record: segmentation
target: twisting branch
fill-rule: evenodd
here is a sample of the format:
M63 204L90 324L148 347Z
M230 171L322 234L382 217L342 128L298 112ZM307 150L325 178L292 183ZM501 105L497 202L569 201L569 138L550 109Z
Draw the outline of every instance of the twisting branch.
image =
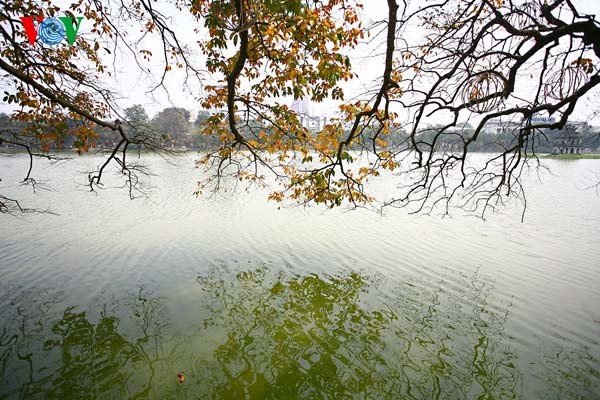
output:
M31 147L21 146L30 156L30 167L25 182L35 185L35 180L31 179L32 159L37 154L46 154L52 146L61 147L65 134L74 137L76 150L80 154L88 152L95 144L99 129L104 128L119 134L119 142L95 173L88 174L90 191L102 186L103 174L112 161L116 162L125 179L131 198L133 192L144 187L139 177L149 172L145 167L130 162L126 153L132 149L143 149L162 152L162 142L156 137L132 133L120 124L121 117L115 93L105 88L102 84L107 68L100 52L104 49L110 55L109 49L101 46L113 44L113 51L119 48L125 48L141 70L147 71L138 58L141 53L145 59L149 52L138 48L139 42L132 42L126 33L118 28L123 20L132 21L141 25L143 34L157 32L164 45L164 72L158 85L162 85L171 62L185 69L187 79L191 73L200 80L202 72L192 64L190 55L170 25L168 18L148 1L118 1L108 3L95 0L85 0L63 6L52 2L8 2L0 11L0 69L3 73L1 78L9 91L5 93L4 101L17 104L19 108L11 117L23 125L23 133L39 142L39 153L33 153ZM62 14L72 17L84 14L92 35L85 39L79 35L70 45L52 47L29 41L19 18L24 15L43 16Z
M446 1L410 13L404 24L416 23L417 17L429 33L427 43L415 48L405 47L395 71L403 76L400 86L404 92L403 98L395 101L413 112L410 150L416 153L416 167L407 171L408 183L402 186L404 193L385 204L405 207L413 203L416 211L430 210L443 203L447 213L451 204L483 215L512 197L525 199L520 176L531 160L537 168L536 143L546 139L547 130L564 128L578 101L600 85L599 61L600 27L594 16L583 16L573 10L573 5L564 0L557 0L547 5L535 1L519 5L509 2L461 0L458 14L455 2ZM505 117L514 122L512 142L504 144L503 152L487 158L480 167L469 157L487 124ZM441 147L458 134L460 148L447 152ZM462 120L478 119L475 129L458 131ZM446 121L433 131L425 126L428 117ZM536 78L524 83L522 76L526 73ZM535 116L547 116L555 119L536 120ZM515 115L520 117L517 127Z
M28 163L26 172L20 183L26 185L30 185L35 193L39 187L44 188L42 184L32 176L33 167L35 158L42 158L54 163L68 159L64 157L60 157L50 154L37 151L33 149L34 145L28 141L24 140L22 136L14 132L0 130L0 146L6 145L10 145L26 150L28 157ZM48 210L39 210L23 207L19 201L0 194L0 214L10 214L33 213L39 212L46 213L53 213Z

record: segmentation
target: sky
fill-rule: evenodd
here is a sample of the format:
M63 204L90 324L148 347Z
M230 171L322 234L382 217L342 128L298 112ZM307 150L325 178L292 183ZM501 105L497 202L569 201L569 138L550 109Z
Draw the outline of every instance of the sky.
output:
M188 86L183 85L184 75L182 71L173 70L167 75L166 90L160 88L150 93L150 89L156 85L156 80L152 75L159 75L164 65L156 59L146 66L154 72L150 74L143 73L133 64L131 55L124 50L111 55L108 59L113 77L104 81L107 85L119 94L118 104L122 109L137 104L142 104L146 109L150 117L165 107L176 106L188 109L192 114L192 120L201 108L199 100L203 95L202 84L194 81ZM374 40L373 43L363 44L348 54L351 58L354 71L359 77L348 84L344 85L347 100L353 100L366 91L376 87L376 81L383 71L383 40ZM194 42L199 38L193 31L195 24L189 15L183 17L168 6L164 8L166 15L172 15L175 27L182 38L187 41L193 58L199 67L203 67L204 59ZM364 26L369 26L374 22L384 20L387 14L387 8L385 0L364 1L362 14ZM600 95L597 93L579 104L574 114L574 119L585 119L600 106ZM575 5L585 13L600 14L600 0L574 0ZM336 112L338 102L326 101L323 103L312 107L318 115L329 116ZM156 38L147 36L140 41L139 46L150 50L159 55L162 43ZM403 33L405 39L418 41L424 36L420 27L414 27ZM129 37L135 41L141 34L123 22L120 29L128 31ZM85 26L85 19L80 30L82 36L91 38L90 26ZM0 112L10 112L12 107L1 102ZM219 77L212 77L207 74L204 84L216 82ZM282 97L279 102L290 105L294 99ZM596 117L592 122L600 125L600 118ZM159 3L161 8L165 5Z

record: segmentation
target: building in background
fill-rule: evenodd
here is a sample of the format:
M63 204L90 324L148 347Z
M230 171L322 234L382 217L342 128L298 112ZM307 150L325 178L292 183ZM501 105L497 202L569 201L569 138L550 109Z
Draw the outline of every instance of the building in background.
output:
M491 135L495 135L512 134L521 128L522 124L520 121L518 122L510 120L504 120L500 118L495 118L488 121L483 127L481 131L482 133Z
M582 141L581 128L578 124L567 124L563 129L557 130L552 130L550 135L551 137L553 147L552 154L581 154Z
M302 99L298 99L293 101L291 106L291 110L297 114L300 121L301 125L307 129L312 132L318 132L326 125L327 121L327 117L315 115L313 103L307 97Z

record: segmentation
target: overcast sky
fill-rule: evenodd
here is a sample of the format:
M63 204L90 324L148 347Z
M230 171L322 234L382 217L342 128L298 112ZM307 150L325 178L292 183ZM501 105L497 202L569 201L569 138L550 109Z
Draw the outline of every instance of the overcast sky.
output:
M150 94L149 90L156 85L156 81L152 79L152 75L159 76L164 65L156 59L146 66L155 72L149 75L142 72L132 61L131 54L124 51L108 57L107 59L113 67L113 78L107 78L105 83L120 94L119 105L122 109L135 104L142 104L151 117L162 108L169 106L183 107L191 111L193 119L200 107L198 99L204 95L201 84L190 80L190 87L184 87L183 82L184 73L175 70L167 75L166 90L158 89ZM346 99L357 97L366 90L374 88L377 77L381 75L383 68L381 53L384 51L382 38L369 45L361 45L349 55L358 78L345 87ZM198 67L203 67L204 60L194 43L200 38L193 32L194 24L189 16L183 18L173 10L167 10L167 14L179 16L173 26L187 42ZM387 12L386 0L364 1L363 19L366 27L372 22L385 19ZM574 114L575 119L585 119L599 107L600 95L596 94L579 104ZM573 0L577 7L584 13L596 14L600 13L600 0ZM145 37L139 46L150 50L160 55L161 43L157 38ZM337 102L327 101L315 108L320 115L330 115L337 110ZM405 32L405 39L418 40L423 36L418 28ZM129 30L130 39L138 38L140 34L131 28L127 23L123 23L120 29ZM84 20L80 29L80 35L91 37L90 30L92 26L87 26ZM0 111L9 113L12 109L8 104L0 104ZM206 76L208 82L213 82L221 77ZM283 103L291 104L292 99L279 99ZM600 125L600 120L596 117L592 122Z

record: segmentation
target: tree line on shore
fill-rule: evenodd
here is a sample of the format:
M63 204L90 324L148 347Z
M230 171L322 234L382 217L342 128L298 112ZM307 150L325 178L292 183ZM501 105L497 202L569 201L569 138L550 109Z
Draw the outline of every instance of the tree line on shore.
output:
M152 135L158 138L165 147L184 146L199 147L217 143L211 137L199 134L199 126L211 115L205 111L198 112L194 121L190 121L191 113L187 109L179 107L167 107L156 113L151 119L142 105L137 104L124 110L123 117L123 123L127 131L133 135ZM102 148L112 146L120 140L118 132L99 126L95 127L96 136L93 143L94 147ZM0 113L0 133L6 135L22 134L26 129L25 123L19 121L4 113ZM58 127L52 126L54 130L61 130L65 132L56 132L63 135L63 141L55 146L54 150L69 149L76 145L74 136L68 134L69 130L76 129L78 121L66 119L63 125ZM35 138L27 138L32 140L31 144L35 147ZM9 142L5 142L4 146L10 146Z
M192 121L190 110L180 107L166 107L150 118L142 105L137 104L124 110L123 115L127 130L134 135L155 135L164 146L191 149L216 149L221 143L219 136L205 132L202 127L213 114L205 110L200 110ZM460 151L465 141L473 135L475 128L468 123L457 129L446 130L441 136L437 134L445 128L440 125L431 125L421 131L416 146L425 151L433 147L438 151ZM569 124L564 130L546 130L545 135L546 140L539 141L536 148L537 153L552 153L555 139L568 130L577 134L580 141L580 147L591 152L600 152L600 131L586 123ZM519 136L518 127L513 126L506 129L486 130L478 133L478 140L470 143L470 150L477 152L500 152L516 143ZM383 142L384 147L400 147L410 140L409 130L401 127L391 130ZM103 127L96 127L97 136L93 145L98 148L112 147L119 139L117 132ZM16 120L4 113L0 113L0 133L18 134L25 129L24 123ZM54 150L76 148L75 137L68 134L68 130L74 128L77 122L65 120L62 145ZM272 129L259 121L254 120L245 122L244 131L261 131L269 135ZM364 135L364 146L376 135ZM0 144L9 148L11 144L6 141Z

